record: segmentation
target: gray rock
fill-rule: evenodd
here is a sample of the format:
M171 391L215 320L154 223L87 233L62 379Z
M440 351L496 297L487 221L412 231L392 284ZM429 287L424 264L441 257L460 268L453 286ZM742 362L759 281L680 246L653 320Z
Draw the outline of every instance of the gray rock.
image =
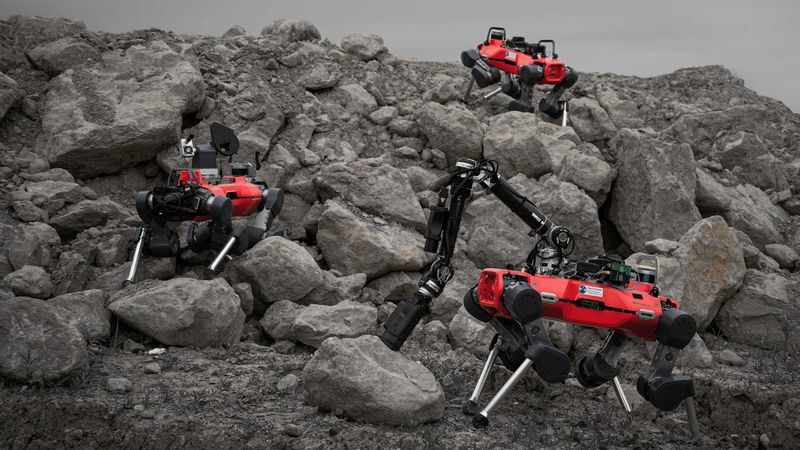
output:
M19 228L9 227L3 227L3 236L11 236L10 241L6 246L8 259L13 269L20 269L26 265L39 266L47 268L55 265L59 254L61 239L56 230L47 224L41 223L22 224Z
M644 250L649 253L654 254L671 255L675 250L679 248L680 244L681 243L674 241L660 238L650 241L646 242L644 245Z
M770 153L768 147L759 136L748 132L728 132L721 135L714 140L711 156L719 160L724 168L733 171L738 169L738 174L741 180L763 189L772 189L780 191L788 188L788 183L782 167L783 163Z
M310 91L316 91L335 87L338 83L341 77L339 66L335 64L319 63L314 65L298 77L295 81L302 87Z
M341 46L344 50L363 61L369 61L374 59L386 50L382 37L372 34L353 33L343 37L341 41Z
M568 150L564 157L560 166L555 168L554 172L564 181L574 184L580 188L590 196L599 207L605 202L607 195L611 189L611 185L617 172L606 162L597 156L580 151L581 147L575 150ZM588 146L592 144L584 144Z
M299 377L294 374L288 374L282 378L277 382L276 387L279 392L289 392L295 390L299 382Z
M409 359L401 353L390 351L376 336L363 336L355 339L330 338L321 346L303 370L305 397L306 402L325 411L331 411L351 419L379 424L413 426L441 419L444 415L445 397L441 387L433 375L422 365Z
M418 284L419 274L406 272L393 272L378 278L374 279L367 284L367 287L379 291L386 301L397 302L410 298L418 289Z
M488 354L491 341L496 332L490 325L479 321L470 315L462 305L450 322L448 328L448 336L450 344L456 348L464 348L481 358Z
M0 375L7 379L22 382L43 382L56 380L76 372L88 366L88 352L84 336L72 323L73 315L68 311L40 300L27 298L12 298L0 302Z
M518 112L508 112L490 118L489 125L483 139L484 157L498 161L499 165L499 173L509 179L520 172L530 178L536 178L553 170L552 162L537 127L538 118L533 114Z
M53 166L67 168L73 175L84 177L114 173L124 168L153 158L162 147L178 142L182 116L199 110L205 98L203 79L198 69L173 51L164 42L155 41L146 46L132 46L123 52L108 52L103 54L101 62L76 68L61 74L52 81L42 110L42 130L34 146L38 153L47 157ZM148 105L147 114L143 115L140 105Z
M124 207L112 201L107 196L97 200L85 200L65 208L52 217L49 222L58 232L63 238L68 239L73 237L82 231L92 227L104 225L112 215Z
M244 323L244 314L240 306L240 301L234 290L221 278L206 281L183 278L177 278L167 281L159 281L147 280L131 286L111 296L109 300L109 310L133 328L166 345L201 347L231 345L239 341Z
M641 117L641 114L636 103L631 100L621 98L619 92L604 84L598 84L595 89L595 95L600 106L607 112L610 119L615 124L617 128L639 128L645 125Z
M275 21L269 25L265 26L261 31L261 36L272 35L281 38L285 43L311 40L322 38L319 31L309 20L285 19L281 19Z
M154 375L161 374L162 369L159 363L155 362L151 362L153 363L148 363L143 366L143 371L145 374L149 374Z
M133 388L132 383L127 378L119 377L112 377L107 379L106 387L109 392L118 394L130 392Z
M251 286L247 283L237 283L232 286L240 300L240 305L246 317L248 317L253 314L255 306L255 301Z
M422 250L423 237L416 232L396 225L376 222L374 218L366 217L356 212L351 211L335 200L330 200L325 203L325 208L320 218L317 233L318 246L331 268L345 274L365 273L369 280L393 271L417 271L428 261L428 257Z
M60 295L51 299L50 303L70 311L77 319L72 323L86 336L89 341L98 340L108 340L110 336L110 314L105 305L105 294L100 290L86 290L88 291L77 292Z
M38 207L30 201L25 200L23 201L16 201L12 202L13 214L18 220L25 222L46 222L49 220L49 216L47 212Z
M289 338L313 347L318 347L327 339L331 337L356 337L373 333L377 324L377 309L372 306L346 300L332 306L320 305L311 305L301 310L292 325Z
M16 81L1 72L0 73L0 120L4 117L9 109L20 100L21 100L24 94L24 91L20 89Z
M359 84L349 84L344 86L340 86L334 89L331 95L336 96L340 99L340 103L347 112L366 116L378 108L378 104L373 96Z
M623 129L610 144L616 153L619 165L617 178L613 188L609 217L623 238L634 251L642 250L645 242L659 237L676 240L701 218L695 203L696 176L691 148L687 145L680 145L664 142L638 131Z
M750 269L746 272L741 289L720 308L716 322L723 334L733 341L757 347L775 350L782 350L786 347L788 338L796 327L796 318L800 313L800 309L794 297L789 294L792 288L791 282L777 273L765 273Z
M67 251L62 253L59 257L58 263L52 273L52 278L54 285L54 290L53 294L57 296L69 293L83 290L91 274L88 260L84 256L79 253L71 251Z
M449 166L453 166L460 156L478 160L482 159L482 144L484 133L483 127L476 117L468 109L458 106L444 106L434 102L427 102L416 113L415 118L422 132L432 147L439 149L446 154Z
M294 323L296 319L305 307L289 301L283 300L271 304L264 314L259 323L263 331L268 335L277 341L288 340L293 336L292 329Z
M315 179L315 184L323 201L337 196L369 213L380 216L385 219L421 230L425 229L427 222L423 211L415 196L408 177L401 171L384 163L381 159L357 160L350 164L342 163L330 164L323 168Z
M730 190L718 182L710 175L700 168L696 168L696 175L697 183L695 193L695 203L701 214L720 214L730 210L731 198Z
M570 100L569 105L569 117L570 123L575 131L582 140L590 142L602 142L612 139L616 134L617 128L609 117L607 113L603 108L596 100L585 97Z
M53 291L54 287L51 277L42 267L26 265L21 268L7 275L3 278L3 282L10 287L17 296L23 297L31 297L41 299L45 299L49 298Z
M270 303L280 300L296 301L301 299L323 283L323 276L322 271L309 253L301 245L281 237L270 237L260 242L255 246L231 262L230 273L235 282L246 282L250 284L257 299L266 303Z
M717 359L722 363L732 366L744 366L745 362L737 353L730 349L726 349L720 352Z
M221 36L224 38L232 38L246 35L246 30L243 26L237 25L235 25L231 27Z
M383 106L369 114L369 120L378 125L386 125L394 119L398 117L398 111L396 107L390 106Z
M87 32L86 26L83 22L62 18L17 15L9 17L8 21L13 27L13 46L18 49L28 49L66 37L72 37Z
M416 122L402 117L396 117L388 123L387 127L390 132L402 137L406 137L413 138L419 136L420 128Z
M783 244L767 244L764 250L766 254L778 262L782 268L792 271L795 270L800 262L800 256L795 250L788 246Z
M693 338L685 348L681 352L678 359L677 364L678 367L683 367L706 368L711 367L713 360L713 356L706 346L702 338L696 333Z
M751 185L740 185L731 191L732 197L730 203L729 210L721 214L732 227L742 231L749 236L755 246L763 250L767 244L783 243L783 237L776 227L776 223L784 219L763 191Z
M56 41L40 46L33 48L26 53L27 58L35 68L43 71L52 77L56 76L68 69L80 65L94 62L100 59L100 52L89 45L82 41L71 38L63 38Z

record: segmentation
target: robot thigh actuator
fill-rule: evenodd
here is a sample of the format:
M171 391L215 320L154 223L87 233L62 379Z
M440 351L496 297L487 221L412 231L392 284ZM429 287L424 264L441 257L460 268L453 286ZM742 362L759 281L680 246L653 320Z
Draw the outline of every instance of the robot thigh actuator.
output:
M193 145L191 136L181 142L181 155L192 161L190 168L176 170L171 177L176 177L174 183L148 191L137 192L135 201L137 212L145 225L136 230L132 239L136 244L134 254L127 281L134 281L140 257L144 253L154 257L176 257L188 248L197 253L211 250L217 253L204 274L207 279L213 277L229 255L239 255L268 236L283 234L270 228L283 205L283 190L276 188L271 188L251 175L251 164L231 163L231 175L223 176L216 160L218 155L230 158L238 151L238 140L232 130L216 122L211 127L212 143L207 145ZM181 247L177 234L169 227L168 222L191 221L186 238L187 247ZM254 215L251 225L234 224L231 218ZM255 153L257 167L259 153Z
M591 389L610 382L623 408L629 413L630 409L618 379L617 360L632 337L657 342L657 348L649 371L638 378L637 391L659 410L672 411L685 401L691 433L698 434L692 377L671 375L677 356L695 335L696 325L692 317L679 309L676 301L660 295L656 282L658 265L656 257L644 257L632 268L616 258L605 256L583 262L570 262L568 258L576 243L567 228L556 225L528 199L513 188L497 172L497 163L490 161L460 160L449 187L442 190L438 204L431 209L424 250L438 255L420 282L414 298L400 302L385 324L382 340L390 348L398 351L428 309L431 301L440 295L453 273L451 261L465 203L475 182L486 188L527 224L540 239L521 270L499 269L483 269L478 285L465 294L464 307L475 318L492 326L498 332L490 347L490 352L474 390L464 406L464 413L473 416L473 425L478 428L488 426L488 417L526 372L531 368L545 381L551 383L563 382L571 370L571 360L563 351L554 346L548 337L544 318L610 330L607 337L598 351L580 360L573 371L580 384ZM488 376L498 357L513 374L483 409L479 409L478 402Z

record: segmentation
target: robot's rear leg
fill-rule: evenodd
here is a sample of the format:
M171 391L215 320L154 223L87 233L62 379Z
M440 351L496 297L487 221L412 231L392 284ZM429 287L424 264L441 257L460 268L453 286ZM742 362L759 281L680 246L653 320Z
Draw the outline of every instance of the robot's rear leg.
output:
M580 384L587 388L595 388L607 382L611 382L618 400L623 408L626 412L631 412L631 409L618 378L618 370L616 366L617 361L630 339L619 331L611 330L608 335L601 348L595 353L581 359L577 365L575 373L576 377Z
M462 410L464 414L474 416L478 411L478 401L488 378L500 352L501 347L503 343L501 336L496 334L490 352L484 365L476 385L470 397L464 404Z
M144 226L136 229L131 237L131 241L136 243L133 257L129 271L128 276L125 281L128 283L134 283L136 272L137 271L143 248L145 241L145 237L148 231L148 227Z
M131 240L136 242L136 246L126 282L133 284L141 256L144 252L154 257L173 257L178 255L180 251L180 243L176 233L168 228L157 223L153 222L135 230Z
M651 365L651 370L646 376L640 375L637 381L637 391L648 401L662 411L671 411L676 409L681 403L685 403L690 431L695 438L699 435L699 425L697 421L694 385L692 377L683 375L673 376L672 371L680 351L687 346L694 336L696 329L696 324L694 320L688 313L674 309L664 309L656 333L658 344Z
M562 125L566 125L566 115L567 111L566 102L560 101L560 98L566 90L573 86L578 81L578 72L567 66L564 79L559 83L554 86L550 93L541 99L539 105L539 110L555 119L562 115Z

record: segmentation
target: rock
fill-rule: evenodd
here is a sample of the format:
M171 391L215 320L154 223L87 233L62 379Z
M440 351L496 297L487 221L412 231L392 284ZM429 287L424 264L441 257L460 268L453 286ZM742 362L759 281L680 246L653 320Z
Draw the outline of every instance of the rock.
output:
M340 99L339 103L347 112L366 116L378 108L378 104L373 96L359 84L348 84L350 85L340 86L334 89L331 95Z
M235 25L231 27L221 36L224 38L232 38L246 35L246 30L243 26L237 25Z
M36 69L43 71L52 77L56 76L68 69L76 66L94 62L100 59L101 53L84 42L71 38L64 38L41 46L33 48L26 53L27 58Z
M25 265L39 266L47 268L53 266L57 260L61 243L61 239L55 229L44 223L23 224L18 228L9 227L1 234L12 237L7 245L9 262L14 269L20 269Z
M784 219L762 190L750 185L740 185L731 191L731 198L728 211L722 214L726 221L733 227L744 232L758 248L764 249L767 244L783 243L783 237L774 224Z
M52 278L54 285L54 290L53 294L57 296L72 292L81 291L86 284L91 274L89 263L85 257L77 252L67 251L60 255L58 263L52 273Z
M319 31L309 20L285 19L281 19L275 21L261 30L261 36L273 35L280 38L286 43L318 39L322 38Z
M112 201L108 197L104 197L98 200L85 200L65 208L50 219L50 225L54 227L63 238L70 239L82 231L92 227L104 225L110 216L124 207Z
M410 298L418 290L418 281L419 275L415 273L401 272L393 272L378 278L375 278L367 284L367 287L379 291L386 301L397 302Z
M83 22L62 18L17 15L8 18L8 22L13 26L13 46L18 49L28 49L66 37L73 37L87 32L86 26Z
M369 120L378 125L386 125L394 119L398 117L398 111L396 107L390 106L383 106L369 114Z
M548 336L556 347L565 352L570 352L574 338L574 327L572 324L560 321L548 321Z
M509 179L520 172L530 178L536 178L553 170L552 162L537 127L538 118L533 114L518 112L508 112L491 117L483 141L484 157L498 161L499 165L499 173Z
M371 333L375 331L377 319L377 311L375 307L368 305L346 300L332 306L320 305L311 305L302 310L295 319L291 327L290 338L316 348L320 346L325 340L333 336L338 337L356 337Z
M645 251L649 253L654 254L671 255L674 251L680 247L680 243L675 241L659 238L645 243L644 246Z
M783 244L766 244L764 250L766 254L777 261L783 269L792 271L795 270L800 262L800 256L795 250L788 246Z
M357 160L352 163L336 163L325 166L314 180L320 197L323 201L337 196L367 212L398 223L421 230L425 229L427 223L424 212L416 198L408 177L401 171L384 163L379 159Z
M173 278L176 274L176 258L145 258L141 260L135 279L137 283L143 280L167 280ZM106 292L113 292L122 289L130 269L131 262L130 261L98 275L94 278L88 280L85 287L88 289L100 289Z
M143 366L143 372L146 374L161 374L162 369L161 368L160 364L156 362L151 362L153 363L148 363Z
M564 181L574 184L580 188L590 196L599 207L605 202L607 195L611 189L611 185L616 173L613 168L599 157L579 151L580 147L576 150L568 150L559 167L555 168L554 172Z
M28 383L54 381L83 369L89 364L85 337L72 323L72 314L66 310L36 299L24 298L12 298L0 302L0 375L6 379Z
M283 433L289 436L294 437L298 437L302 436L305 430L302 426L295 424L287 424L282 429Z
M401 117L397 117L390 121L387 127L390 132L402 137L413 138L417 137L419 135L420 129L417 122Z
M49 298L53 291L54 286L49 274L41 267L27 265L7 275L3 278L3 282L7 284L17 296L23 297L31 297L41 299L45 299Z
M575 131L582 140L590 142L603 142L611 139L617 134L617 128L609 117L607 113L596 100L585 97L570 100L569 105L569 117L570 123Z
M691 148L687 144L679 145L661 141L639 131L623 129L610 144L616 153L619 165L617 178L611 193L612 199L608 215L625 241L634 251L642 250L645 242L656 238L677 239L701 218L695 203L696 176Z
M715 139L712 149L711 156L716 158L722 165L726 169L733 171L738 167L738 174L741 180L763 189L772 189L776 191L780 191L788 188L788 183L782 169L783 163L770 153L768 147L758 135L752 133L738 131L740 132L725 132Z
M488 354L490 344L496 332L489 324L483 323L472 317L462 305L451 321L448 328L448 339L451 345L455 348L464 348L476 355L480 357L484 357Z
M415 118L422 132L428 140L431 146L442 151L446 154L449 166L453 166L459 157L463 157L478 160L482 159L482 144L484 133L483 127L476 117L468 109L458 106L444 106L434 102L427 102L416 113Z
M46 222L49 220L49 216L47 212L41 209L31 202L26 200L24 201L16 201L11 204L14 212L14 217L23 222Z
M341 41L341 47L349 53L365 62L375 59L386 50L382 37L372 34L352 33L343 37Z
M678 359L677 366L682 367L707 368L711 367L713 360L713 356L706 346L705 343L699 335L696 333L689 343L681 352Z
M285 392L294 391L298 384L299 380L298 376L294 374L288 374L279 380L276 386L279 392Z
M332 88L338 84L341 74L338 65L333 64L317 63L298 77L295 81L302 87L310 91L314 91Z
M732 366L744 366L745 362L737 353L730 349L726 349L720 352L717 359L722 363Z
M19 87L15 80L0 72L0 120L6 115L7 111L23 97L24 93Z
M698 326L698 330L704 330L712 321L723 304L739 289L746 270L740 244L734 231L718 216L713 216L696 223L679 241L679 248L672 252L674 259L661 258L661 271L659 275L659 286L663 294L679 300L681 309L692 315ZM634 262L637 255L633 255L627 261Z
M317 240L320 250L331 268L345 274L365 273L369 280L393 271L417 271L428 261L428 257L422 250L423 237L418 233L396 225L381 223L350 210L335 200L328 200L319 221Z
M35 144L36 152L47 157L53 167L64 167L74 175L84 177L115 173L124 168L153 158L162 147L178 142L182 116L199 110L205 98L203 79L199 70L161 41L155 41L146 46L133 46L122 52L106 52L98 63L74 68L53 79L47 93L42 112L42 130ZM142 114L141 105L147 105L147 114Z
M301 245L281 237L270 237L261 241L242 255L233 260L230 265L230 272L235 282L246 282L250 284L257 300L270 303L280 300L296 301L301 299L323 283L322 271L309 253Z
M701 214L720 214L729 210L731 203L731 196L729 189L720 184L710 175L700 168L696 168L696 175L697 183L695 193L695 203L698 209Z
M322 285L312 291L298 302L305 304L309 304L332 305L337 304L345 300L352 300L358 297L367 280L366 275L362 273L354 274L348 276L336 277L331 271L323 271L323 277L324 281Z
M795 319L800 313L800 308L794 298L789 295L791 287L789 280L776 273L764 273L756 270L748 269L740 290L723 304L716 319L716 323L724 335L733 341L765 349L782 350L786 347L788 335L796 328Z
M644 126L644 122L641 117L641 114L637 105L634 101L621 98L618 92L614 90L609 86L598 84L595 90L595 95L599 104L608 114L608 115L617 128L640 128Z
M409 426L413 426L441 419L444 415L445 397L441 387L433 375L422 365L409 359L401 353L389 350L376 336L364 336L354 339L331 338L324 342L303 370L305 401L325 411L331 411L351 419L370 423Z
M447 284L441 295L431 303L431 320L436 321L440 321L445 324L449 324L462 306L465 293L473 287L479 279L480 271L464 254L457 254L454 258L454 263L455 273L453 277ZM420 279L420 275L415 275L417 282Z
M109 392L118 394L130 392L133 389L132 384L127 378L117 377L113 377L107 379L106 387Z
M49 303L65 309L71 312L77 318L73 323L86 337L88 341L103 340L109 340L111 327L110 322L111 315L105 307L105 296L102 290L86 290L88 291L77 292L60 295L51 299Z
M240 305L246 317L247 317L253 314L255 306L255 301L251 286L247 283L237 283L232 286L240 300ZM260 312L263 314L263 311Z
M296 319L305 307L289 301L283 300L271 304L264 314L259 323L265 333L277 341L290 339L292 335L292 327Z
M166 345L201 347L231 345L239 341L244 321L244 314L241 309L239 298L231 287L221 278L210 280L196 280L185 278L176 278L168 281L159 281L147 280L131 286L113 295L109 300L109 310L133 328Z

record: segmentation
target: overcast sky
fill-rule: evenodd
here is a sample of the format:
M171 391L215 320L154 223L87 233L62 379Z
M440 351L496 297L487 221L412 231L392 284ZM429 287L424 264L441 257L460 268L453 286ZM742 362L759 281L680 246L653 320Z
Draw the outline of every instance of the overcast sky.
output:
M0 0L0 18L16 14L59 16L82 20L92 29L118 32L153 27L184 33L219 35L235 23L244 26L250 34L258 34L263 26L278 18L305 18L311 20L325 37L337 42L349 32L363 32L380 34L393 55L424 60L457 61L460 52L477 44L491 25L504 26L510 34L525 36L529 40L556 39L559 56L579 71L595 71L647 76L667 73L681 67L722 63L744 80L747 86L761 94L779 99L796 112L800 111L800 88L797 83L800 72L800 0L633 0L491 1L457 0L428 1L418 0L289 0Z

